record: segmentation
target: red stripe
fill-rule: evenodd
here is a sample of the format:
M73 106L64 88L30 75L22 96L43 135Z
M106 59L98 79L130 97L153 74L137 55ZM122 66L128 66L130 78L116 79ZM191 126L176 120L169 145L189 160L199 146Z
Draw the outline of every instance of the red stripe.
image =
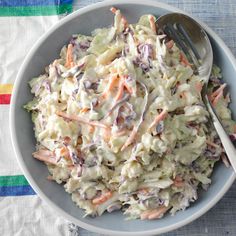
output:
M11 96L11 94L0 94L0 104L10 104Z

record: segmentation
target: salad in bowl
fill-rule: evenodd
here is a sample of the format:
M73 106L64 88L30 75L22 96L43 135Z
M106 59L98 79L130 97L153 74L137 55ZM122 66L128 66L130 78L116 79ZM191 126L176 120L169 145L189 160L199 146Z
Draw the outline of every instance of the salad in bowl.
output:
M149 220L161 218L168 212L172 214L185 209L198 198L199 189L207 190L211 182L211 176L215 163L221 160L228 166L226 154L213 127L207 110L201 98L201 92L204 82L195 72L183 52L155 24L155 16L149 14L141 16L137 24L130 24L120 10L113 7L111 11L114 15L114 22L111 27L95 29L90 35L74 34L67 45L62 48L59 58L46 67L44 74L34 78L28 83L35 98L24 106L27 111L31 112L37 144L33 157L46 163L49 171L48 179L62 185L78 206L85 210L85 216L99 216L106 212L122 210L128 219L136 219ZM235 124L231 117L231 112L229 108L230 97L226 90L226 84L222 82L220 70L217 66L213 66L208 91L211 102L229 134L234 138Z

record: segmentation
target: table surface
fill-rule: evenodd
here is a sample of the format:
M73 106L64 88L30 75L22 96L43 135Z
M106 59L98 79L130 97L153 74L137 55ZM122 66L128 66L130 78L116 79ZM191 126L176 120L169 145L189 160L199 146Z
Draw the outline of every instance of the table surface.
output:
M215 31L224 41L236 57L236 20L235 22L236 14L236 0L160 0L158 1L170 4L190 13L203 21ZM236 236L236 183L234 183L232 187L219 203L204 215L192 223L177 230L162 235L164 236L205 236L203 235L212 236ZM75 2L75 8L77 9L93 3L99 2L99 0L80 0ZM80 236L102 236L102 235L93 233L82 229L80 231Z

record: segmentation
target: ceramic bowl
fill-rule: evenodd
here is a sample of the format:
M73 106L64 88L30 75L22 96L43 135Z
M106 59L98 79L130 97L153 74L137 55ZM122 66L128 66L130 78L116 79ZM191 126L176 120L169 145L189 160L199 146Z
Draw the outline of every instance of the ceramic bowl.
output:
M90 34L93 29L111 25L113 21L113 15L109 10L111 6L121 9L122 13L126 16L129 22L135 23L142 14L153 14L157 16L170 12L183 12L178 9L165 4L151 1L116 0L99 3L85 7L71 14L60 21L49 30L46 34L42 36L30 51L23 63L19 72L14 86L13 95L11 103L10 116L11 135L14 148L17 159L26 177L33 188L41 198L57 212L68 220L88 230L107 235L133 236L146 235L155 235L176 229L194 220L206 212L219 201L233 183L235 175L231 168L226 168L222 163L218 163L214 170L212 178L212 184L207 192L201 192L198 200L187 209L178 213L174 216L167 215L163 218L158 220L148 221L135 220L127 221L121 212L115 212L111 214L105 214L100 217L94 218L83 218L84 212L73 203L69 194L65 192L63 187L46 179L48 172L46 165L34 159L31 154L35 149L35 139L30 115L21 107L33 98L27 82L33 77L43 73L45 66L55 59L59 57L59 52L63 45L67 43L73 33L77 33L86 34ZM201 22L197 20L205 29L209 35L213 47L215 63L221 68L224 79L229 85L232 100L231 109L236 111L236 84L234 80L236 73L236 61L229 50L224 43L211 29Z

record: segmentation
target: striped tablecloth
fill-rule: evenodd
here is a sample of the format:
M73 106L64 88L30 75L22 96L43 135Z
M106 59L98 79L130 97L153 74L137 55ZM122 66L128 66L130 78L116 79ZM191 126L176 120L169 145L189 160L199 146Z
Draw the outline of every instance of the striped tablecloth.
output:
M59 216L40 199L35 193L23 175L16 161L11 143L9 132L9 106L13 84L20 65L29 50L39 37L61 18L72 11L72 0L0 0L0 236L31 236L36 235L40 236L59 235L75 235L69 231L70 225L66 220Z
M75 0L72 6L72 0L0 0L0 233L1 236L52 236L50 235L59 236L100 236L79 228L57 215L53 210L40 200L28 183L16 162L11 143L9 133L9 106L13 84L20 65L30 48L38 38L41 35L51 26L74 9L80 8L92 3L98 2L98 0ZM236 0L160 0L160 1L174 5L193 14L204 21L217 32L236 55L236 26L235 22L236 14ZM231 189L226 195L215 207L202 217L191 224L180 229L163 235L168 236L197 236L206 235L211 236L236 235L236 184L234 184Z

